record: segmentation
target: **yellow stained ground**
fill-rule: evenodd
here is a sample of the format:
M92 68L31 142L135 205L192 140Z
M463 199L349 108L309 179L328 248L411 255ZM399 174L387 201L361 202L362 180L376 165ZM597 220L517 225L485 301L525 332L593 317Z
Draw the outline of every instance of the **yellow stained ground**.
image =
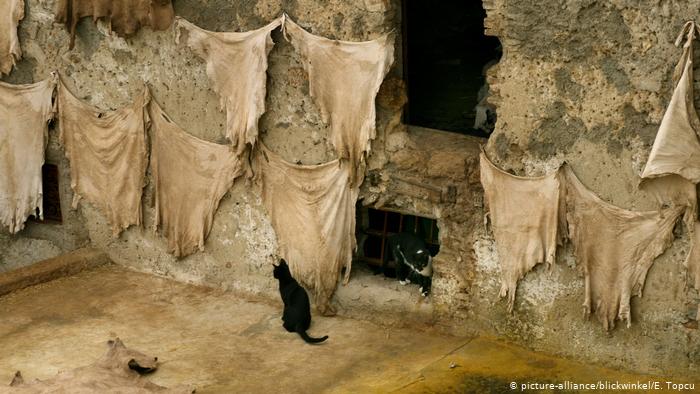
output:
M326 343L316 346L306 344L295 334L288 333L281 327L281 306L243 300L231 293L191 286L113 266L106 266L0 297L0 385L9 384L15 371L20 369L26 380L48 378L60 371L89 364L104 353L107 339L117 336L128 346L159 358L161 365L148 379L165 386L194 385L199 393L375 393L394 392L417 393L497 393L520 392L522 383L577 383L666 381L665 377L640 376L574 362L536 353L489 338L458 338L425 331L385 328L366 322L339 317L327 318L315 316L309 333L313 336L330 335ZM546 389L524 392L576 392ZM517 389L511 390L511 382L515 382Z

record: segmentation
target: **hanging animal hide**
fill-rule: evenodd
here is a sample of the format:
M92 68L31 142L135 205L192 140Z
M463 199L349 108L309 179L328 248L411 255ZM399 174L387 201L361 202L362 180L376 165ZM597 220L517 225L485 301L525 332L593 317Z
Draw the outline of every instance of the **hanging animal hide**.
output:
M693 41L696 34L700 31L694 22L687 22L677 40L676 45L680 44L684 36L686 37L681 58L675 69L673 81L677 83L670 103L665 113L647 162L642 174L642 178L652 178L672 174L676 174L696 184L700 181L700 142L697 137L700 130L700 121L694 106L693 83Z
M200 57L206 62L206 71L214 90L220 97L220 108L226 109L227 119L226 135L230 140L237 155L241 156L248 146L254 146L258 136L258 120L265 110L267 57L274 44L271 38L271 32L283 23L282 17L259 29L247 32L213 32L204 30L181 18L176 19L176 41L179 43L181 29L187 30L186 44Z
M9 74L17 61L22 58L22 53L18 36L18 24L24 17L24 0L3 0L0 4L0 77L3 74Z
M359 170L365 153L370 151L370 144L376 134L376 121L375 98L383 80L394 60L393 34L386 34L372 41L360 42L350 42L326 39L307 32L287 17L284 24L285 35L301 55L303 64L309 76L309 87L311 96L319 107L324 122L331 126L331 140L340 159L349 159L351 169L352 185L361 183L363 177Z
M686 228L689 233L693 232L697 218L697 196L696 185L681 176L673 174L654 178L643 179L639 186L639 188L653 196L659 204L660 208L669 207L685 207L683 219Z
M39 215L43 220L42 201L42 166L44 162L44 153L47 140L48 122L53 118L54 112L52 98L57 78L53 75L48 79L31 85L12 85L0 82L0 145L0 225L8 227L10 232L14 234L23 229L28 216L34 214L39 210Z
M76 209L81 196L98 207L111 223L113 235L118 236L120 232L133 224L141 225L142 216L141 199L148 159L144 113L149 97L148 91L144 86L144 91L133 104L115 111L103 112L75 98L63 83L59 83L58 94L58 115L60 130L59 138L65 149L66 156L69 160L71 169L71 187L74 193L72 207Z
M152 99L149 105L149 113L152 124L151 172L155 186L155 226L160 228L162 234L168 241L168 251L178 257L186 256L204 248L204 243L212 227L214 215L222 198L242 171L242 166L236 155L226 146L202 140L187 133L174 123Z
M359 188L349 186L349 163L336 160L321 165L296 165L287 162L260 143L257 156L258 170L256 174L262 184L262 199L275 230L281 255L289 264L293 277L313 292L317 308L321 314L330 315L335 313L330 301L335 291L341 271L345 266L345 282L349 277L353 252L355 248L355 209Z
M550 266L555 262L557 244L560 244L565 227L563 223L564 207L560 207L563 201L560 195L560 170L541 177L520 177L512 175L499 169L489 161L483 149L480 155L480 176L485 195L485 203L496 243L501 271L501 284L500 297L508 296L508 311L512 312L518 281L538 263L545 263Z
M154 384L143 378L141 374L152 372L157 368L157 357L150 357L140 352L127 348L119 338L108 341L109 350L103 357L90 365L62 372L50 379L25 382L20 372L17 372L9 387L5 388L0 387L0 393L34 394L49 393L89 394L96 393L120 393L143 394L152 393L175 394L195 393L194 388L180 387L170 389Z
M606 330L614 329L615 319L626 320L628 328L631 323L630 298L635 295L641 296L647 273L656 258L668 248L673 240L673 227L685 208L681 206L655 211L635 212L622 209L603 201L581 183L568 165L564 165L568 230L578 263L583 269L585 284L585 294L584 311L587 316L593 311Z
M71 36L70 45L71 50L74 46L77 24L81 18L91 16L94 22L101 18L109 23L112 31L121 37L129 37L133 35L143 26L148 26L155 30L165 30L172 24L174 17L174 11L171 0L58 0L55 22L64 24Z

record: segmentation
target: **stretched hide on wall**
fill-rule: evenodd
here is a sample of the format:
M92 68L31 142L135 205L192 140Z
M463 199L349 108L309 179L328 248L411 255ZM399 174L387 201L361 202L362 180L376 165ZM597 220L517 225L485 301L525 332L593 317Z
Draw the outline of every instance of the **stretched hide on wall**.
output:
M579 266L583 269L585 284L584 312L588 314L594 312L606 330L612 329L616 319L626 320L628 328L631 323L630 298L635 295L641 296L647 273L656 258L670 246L673 240L673 227L684 210L681 206L655 211L634 212L622 209L603 201L581 183L568 165L564 165L568 229L569 234Z
M155 226L168 241L168 251L178 257L186 256L204 248L204 243L212 227L214 215L221 199L233 184L235 178L242 174L242 166L237 157L228 146L201 140L187 133L174 123L152 99L149 105L149 113L152 124L151 170L155 188Z
M71 36L70 49L74 46L76 30L79 20L84 17L92 17L94 22L101 18L109 23L112 31L121 37L129 37L133 35L143 26L148 26L155 30L165 30L172 24L174 17L174 12L171 0L58 0L57 5L55 22L64 24Z
M10 232L14 234L23 229L28 216L39 210L39 216L43 218L42 204L43 200L42 177L42 166L44 162L44 153L47 140L48 123L53 117L54 111L52 98L57 79L53 76L45 81L27 85L12 85L0 82L0 225L8 227Z
M103 357L90 365L62 372L51 378L42 381L37 379L26 383L18 370L9 388L0 388L0 393L69 393L73 394L112 393L123 393L144 394L148 393L181 394L195 393L193 388L181 387L170 389L154 384L143 378L140 374L150 372L157 368L157 358L148 356L142 353L128 348L118 339L108 341L109 350Z
M555 262L557 246L566 227L561 223L564 213L564 208L560 206L563 201L560 191L560 170L541 177L518 177L503 171L490 162L482 149L480 156L480 174L485 196L485 202L496 244L501 272L501 284L500 297L508 296L508 311L512 312L518 281L538 263L545 263L551 266Z
M59 138L64 147L66 156L69 160L71 172L71 187L74 193L72 208L76 208L81 197L98 207L110 222L114 236L118 236L120 232L133 224L141 225L142 217L141 199L148 159L144 113L149 97L148 91L144 86L144 92L129 106L113 111L102 111L87 104L74 97L64 84L59 82L58 93L58 116L60 131Z
M285 34L302 57L303 65L309 76L309 87L311 96L319 107L323 121L331 126L331 140L340 159L349 159L352 179L351 184L360 184L363 176L358 174L358 169L366 152L370 151L370 143L376 136L376 121L375 98L383 80L394 60L393 34L386 34L372 41L360 42L352 42L333 40L317 36L307 32L287 17L284 24Z
M672 174L676 174L696 184L700 181L700 142L697 137L700 130L700 121L694 106L693 85L693 41L696 34L700 32L694 22L687 22L677 40L676 45L680 44L684 36L686 37L681 58L675 70L674 79L676 86L670 103L664 115L657 135L647 162L642 174L642 178L652 178Z
M318 165L295 165L287 162L260 143L256 161L258 168L257 176L262 184L262 198L277 236L281 256L289 263L293 276L312 292L319 312L325 315L335 314L330 302L335 291L342 268L346 267L345 280L349 278L353 251L356 247L355 234L355 209L359 188L349 186L349 163L336 160Z
M245 151L247 146L254 146L258 136L258 120L265 110L267 57L274 44L271 38L271 32L282 24L284 18L280 17L262 28L247 32L213 32L204 30L181 18L176 19L176 39L178 43L181 29L187 30L186 44L200 57L206 62L206 71L214 90L220 97L220 108L226 109L227 119L226 135L230 140L234 150L239 156Z
M17 61L22 58L22 53L17 31L18 24L24 17L24 0L3 0L0 4L0 77L3 74L9 74Z
M691 233L693 232L697 218L697 196L696 185L690 181L676 174L663 176L656 178L643 179L639 186L639 188L653 196L657 201L660 207L685 207L683 220L687 230Z

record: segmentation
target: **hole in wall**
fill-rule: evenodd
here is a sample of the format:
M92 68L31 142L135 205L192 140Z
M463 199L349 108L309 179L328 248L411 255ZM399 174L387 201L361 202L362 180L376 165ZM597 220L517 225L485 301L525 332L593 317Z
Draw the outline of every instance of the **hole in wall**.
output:
M436 2L403 0L402 7L403 63L408 92L408 102L404 109L404 122L410 125L420 126L482 137L488 137L495 127L496 117L495 107L487 103L489 89L485 78L486 70L500 60L502 50L498 38L484 35L484 19L486 15L481 1L448 0Z
M396 265L387 247L389 236L403 232L414 234L424 241L432 256L436 256L439 251L439 229L435 219L400 213L395 211L375 209L362 206L358 203L357 212L357 229L356 234L358 250L357 251L356 262L376 274L381 274L382 259L386 258L388 263L388 276L394 277Z
M39 219L39 214L38 209L35 215L31 216L31 220L42 223L49 223L62 224L62 216L60 200L59 173L57 165L45 163L42 167L42 177L43 199L43 203L42 207L43 211L43 220Z

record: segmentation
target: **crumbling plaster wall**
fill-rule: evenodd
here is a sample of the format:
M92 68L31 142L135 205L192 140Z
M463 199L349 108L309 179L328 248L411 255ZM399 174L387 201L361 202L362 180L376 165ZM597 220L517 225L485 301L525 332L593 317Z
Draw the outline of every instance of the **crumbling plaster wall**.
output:
M432 304L420 310L424 321L454 332L495 334L546 351L638 370L697 374L700 355L697 329L693 329L681 264L688 242L682 235L651 270L643 300L633 300L633 327L604 334L599 324L582 320L583 281L568 250L550 275L539 267L521 283L514 315L507 315L505 302L498 302L498 268L492 239L483 231L483 206L478 167L478 139L403 125L400 118L406 90L401 80L401 44L397 41L397 61L378 96L378 139L374 142L361 195L364 204L438 218L442 250L436 258ZM567 159L585 184L607 200L624 207L638 209L654 207L651 198L636 191L636 174L644 161L670 93L670 72L679 52L671 44L686 15L694 15L700 6L696 0L682 6L670 1L627 2L555 1L523 2L486 0L488 33L500 37L505 57L488 74L500 118L486 149L497 164L521 175L539 174ZM175 45L173 31L155 32L144 30L128 41L104 35L104 29L85 19L79 26L75 50L68 50L68 35L61 26L52 24L54 0L29 0L19 36L26 56L6 81L24 83L40 80L52 70L59 70L76 96L104 109L129 104L145 79L162 108L185 130L203 139L224 143L224 119L205 73L204 63L183 45ZM269 265L276 251L275 237L254 186L239 181L222 201L204 251L179 260L165 253L165 242L153 232L153 191L149 182L144 194L145 229L130 229L115 240L104 217L87 203L74 212L70 207L69 168L52 130L46 161L59 165L64 225L32 224L17 237L0 236L0 247L28 250L38 258L89 243L106 251L116 263L180 280L276 298ZM207 30L244 31L263 26L284 11L315 34L344 40L368 40L393 29L400 33L400 4L398 0L246 0L175 0L176 13ZM308 78L296 54L278 31L273 34L275 46L269 57L267 112L261 120L261 140L288 160L308 164L325 162L334 156L317 108L308 95ZM386 312L378 298L374 307L369 301L364 318L382 319L372 308ZM21 243L36 242L30 249Z
M672 44L686 19L699 19L700 1L539 1L486 0L488 34L498 36L503 44L503 58L489 74L493 103L498 106L498 124L487 145L487 153L498 165L519 175L541 175L567 160L585 185L607 201L627 209L642 210L656 208L653 198L638 190L639 174L653 142L662 116L673 90L671 75L681 51ZM497 293L482 281L470 301L468 316L494 332L538 348L634 368L656 371L672 370L696 377L700 369L700 340L695 313L698 294L685 289L685 272L682 264L687 252L687 235L677 230L674 245L656 261L648 276L643 298L632 299L633 326L629 329L620 327L607 336L598 323L581 319L583 296L582 276L568 247L560 255L559 262L548 275L542 266L521 282L514 315L508 316L501 302L494 309L487 306ZM494 243L486 234L478 234L475 240L476 262L474 268L478 277L494 276L497 270Z

